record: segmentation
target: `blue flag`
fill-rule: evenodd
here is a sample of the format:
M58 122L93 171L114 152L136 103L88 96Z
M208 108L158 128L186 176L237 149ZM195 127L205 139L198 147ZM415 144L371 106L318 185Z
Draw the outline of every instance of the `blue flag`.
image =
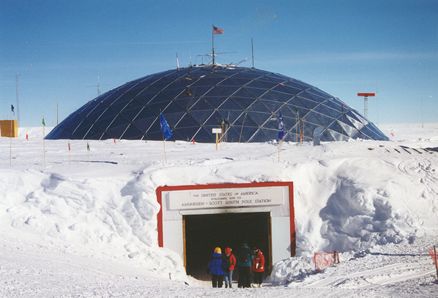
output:
M282 115L283 114L279 113L278 120L278 134L277 138L279 141L284 139L285 134L284 124L283 120Z
M167 140L171 138L172 136L172 131L163 114L161 112L160 115L160 125L161 131L163 135L164 140Z

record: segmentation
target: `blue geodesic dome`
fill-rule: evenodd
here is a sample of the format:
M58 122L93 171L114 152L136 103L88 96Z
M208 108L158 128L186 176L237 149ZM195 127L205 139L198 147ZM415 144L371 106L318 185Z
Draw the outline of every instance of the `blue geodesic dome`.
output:
M315 87L287 76L253 68L215 65L202 65L165 71L147 76L127 83L95 98L71 114L47 135L46 139L130 139L163 140L159 118L161 112L173 130L173 139L202 142L215 142L215 137L212 133L212 128L221 128L223 139L229 142L263 142L277 139L281 120L284 127L285 141L297 141L298 135L303 134L304 141L311 141L316 127L322 130L321 141L335 141L360 138L362 139L389 140L375 125L337 98Z

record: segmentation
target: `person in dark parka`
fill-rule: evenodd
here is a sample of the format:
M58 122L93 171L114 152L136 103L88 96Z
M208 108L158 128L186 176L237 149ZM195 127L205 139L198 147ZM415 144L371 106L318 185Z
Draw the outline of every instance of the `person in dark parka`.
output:
M252 258L251 251L248 245L249 244L243 243L239 249L237 253L238 278L238 287L249 288L250 286L250 271L252 263Z
M209 272L212 276L212 284L213 288L221 288L223 285L223 279L224 275L223 266L223 258L220 247L216 247L212 255L208 264L208 270Z

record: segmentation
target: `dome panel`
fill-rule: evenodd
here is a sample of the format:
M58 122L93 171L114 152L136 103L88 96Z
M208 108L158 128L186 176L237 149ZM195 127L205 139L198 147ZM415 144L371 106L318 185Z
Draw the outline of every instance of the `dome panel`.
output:
M283 117L283 123L287 132L285 139L291 141L297 141L297 122L299 116L304 122L304 139L309 142L313 137L313 130L317 127L323 127L322 141L333 141L357 138L384 140L388 139L376 126L342 101L311 85L283 75L252 68L232 66L206 65L171 70L149 75L122 85L93 99L71 114L47 135L46 139L103 139L112 138L162 140L158 117L162 112L173 130L174 140L190 140L194 137L197 142L214 142L215 138L211 132L211 128L226 124L226 142L265 142L276 138L278 134L278 116L280 112Z

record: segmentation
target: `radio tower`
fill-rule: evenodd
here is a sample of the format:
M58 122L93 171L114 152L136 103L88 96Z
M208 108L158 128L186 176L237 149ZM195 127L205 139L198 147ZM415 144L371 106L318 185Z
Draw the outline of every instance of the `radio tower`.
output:
M364 116L367 120L368 118L368 97L374 97L375 95L375 93L369 92L360 92L362 93L357 93L357 96L362 97L363 97L364 103Z

